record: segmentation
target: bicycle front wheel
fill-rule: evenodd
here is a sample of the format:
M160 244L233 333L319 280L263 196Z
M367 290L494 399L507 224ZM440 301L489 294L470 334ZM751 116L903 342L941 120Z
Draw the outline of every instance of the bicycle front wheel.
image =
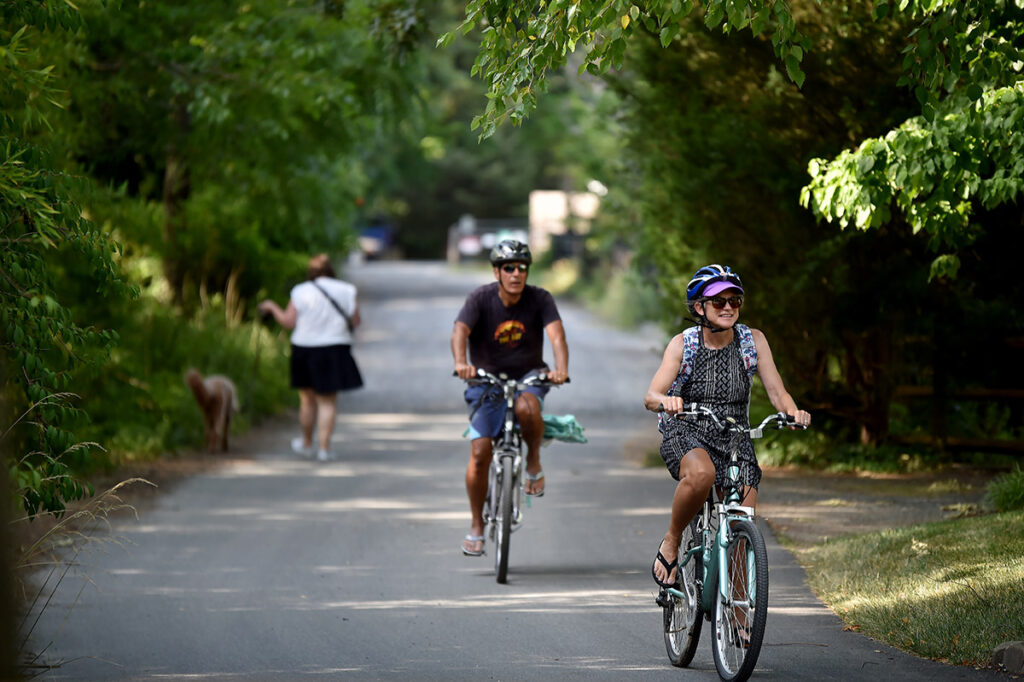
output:
M728 544L725 550L727 573L725 589L728 598L723 599L721 594L716 595L713 647L714 658L720 677L727 682L743 682L751 675L758 659L766 624L768 604L768 571L767 554L764 539L751 519L735 519L730 522Z
M703 620L703 611L698 580L702 580L702 557L699 551L683 566L679 568L677 587L679 591L685 594L685 598L671 595L667 606L663 607L664 638L668 657L674 666L685 667L691 662L699 641ZM678 557L684 557L691 548L700 547L701 537L697 530L697 518L687 525L682 534L678 553Z
M511 528L513 520L513 457L506 456L500 458L497 489L498 498L495 505L496 515L496 547L495 566L497 583L507 583L507 578Z

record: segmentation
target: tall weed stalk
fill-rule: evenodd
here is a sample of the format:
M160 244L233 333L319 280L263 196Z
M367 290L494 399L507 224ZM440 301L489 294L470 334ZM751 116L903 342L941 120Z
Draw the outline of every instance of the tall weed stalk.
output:
M18 628L19 673L26 677L33 677L59 667L64 662L50 663L41 662L44 655L54 643L59 631L50 634L45 644L33 651L30 645L44 613L52 607L54 598L83 550L110 544L123 545L125 538L100 531L110 531L109 515L122 511L137 512L120 496L123 490L133 484L156 485L143 478L130 478L119 483L92 498L80 508L59 518L55 513L37 516L33 522L39 522L48 516L56 520L53 526L31 542L16 558L15 565L19 593L25 606ZM87 576L68 610L73 610L83 591L92 582ZM12 524L27 523L33 519L27 516L14 520ZM45 571L45 578L36 585L36 578Z

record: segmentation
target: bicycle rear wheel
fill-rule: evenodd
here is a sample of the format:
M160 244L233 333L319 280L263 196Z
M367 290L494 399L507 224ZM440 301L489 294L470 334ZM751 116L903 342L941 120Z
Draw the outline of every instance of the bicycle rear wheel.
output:
M767 554L764 539L751 519L737 519L730 522L728 545L725 549L728 575L726 584L728 599L724 603L719 593L715 600L713 651L715 661L720 677L727 682L742 682L750 676L757 662L766 624L768 604L768 571Z
M501 456L498 470L497 501L495 505L496 513L496 552L495 561L496 579L498 583L507 583L507 577L511 529L513 518L513 456Z
M686 667L692 659L698 645L703 621L703 611L698 580L702 578L702 557L699 551L683 566L679 568L677 587L686 597L670 596L668 603L663 609L664 636L667 653L671 663L678 667ZM701 538L697 531L697 519L693 519L684 529L679 547L678 556L683 558L689 549L700 546Z

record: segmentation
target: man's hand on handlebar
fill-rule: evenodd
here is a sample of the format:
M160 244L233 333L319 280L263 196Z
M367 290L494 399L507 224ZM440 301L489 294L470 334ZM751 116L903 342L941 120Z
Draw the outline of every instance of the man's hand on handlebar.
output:
M455 367L455 374L462 379L470 379L477 376L477 370L475 366L471 364L462 362L456 362Z
M546 379L553 384L559 385L568 381L569 377L568 372L556 369L546 373Z

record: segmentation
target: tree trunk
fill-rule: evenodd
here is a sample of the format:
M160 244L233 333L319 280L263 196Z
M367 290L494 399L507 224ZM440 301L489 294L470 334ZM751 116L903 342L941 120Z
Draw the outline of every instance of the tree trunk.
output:
M185 275L185 259L180 246L180 237L187 229L184 206L190 195L190 178L187 158L183 150L190 130L190 120L186 102L178 100L174 102L170 119L172 130L167 147L167 155L162 197L164 216L164 241L163 268L170 287L175 304L181 304Z
M877 445L885 441L889 433L889 414L893 394L892 367L892 331L886 328L876 328L868 331L863 338L863 362L862 371L865 396L867 400L861 426L861 443L867 445Z

